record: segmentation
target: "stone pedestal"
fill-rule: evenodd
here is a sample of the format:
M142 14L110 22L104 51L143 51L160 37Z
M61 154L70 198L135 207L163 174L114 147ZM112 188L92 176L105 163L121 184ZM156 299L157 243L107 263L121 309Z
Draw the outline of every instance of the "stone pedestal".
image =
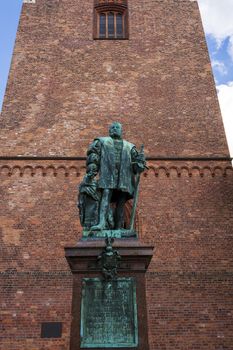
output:
M138 239L116 239L113 244L113 248L117 250L121 258L118 265L117 272L117 278L113 280L104 280L100 265L98 263L98 259L105 247L105 240L82 240L74 247L65 247L65 256L73 274L73 295L72 310L71 343L70 350L76 350L88 348L95 349L127 349L148 350L147 319L145 285L145 274L153 254L153 247L139 243Z

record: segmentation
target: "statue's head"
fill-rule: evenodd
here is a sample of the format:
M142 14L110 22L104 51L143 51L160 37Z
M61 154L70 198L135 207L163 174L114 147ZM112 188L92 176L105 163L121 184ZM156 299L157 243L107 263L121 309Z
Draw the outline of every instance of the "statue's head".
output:
M122 136L122 126L119 122L115 122L111 124L109 128L109 136L113 138L121 138Z

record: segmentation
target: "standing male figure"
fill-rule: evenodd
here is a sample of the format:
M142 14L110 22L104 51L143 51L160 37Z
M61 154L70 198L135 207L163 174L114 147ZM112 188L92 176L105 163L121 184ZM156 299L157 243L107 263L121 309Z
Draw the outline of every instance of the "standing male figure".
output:
M109 127L109 137L97 137L90 146L87 153L87 174L91 164L95 164L97 166L97 170L99 177L98 184L98 188L101 192L101 198L99 214L99 224L91 227L92 231L108 229L108 219L111 210L110 205L111 203L115 203L114 219L114 229L119 229L124 228L124 208L126 201L134 197L135 187L135 179L136 175L144 171L145 167L145 158L143 153L139 153L134 145L122 139L122 124L115 122Z

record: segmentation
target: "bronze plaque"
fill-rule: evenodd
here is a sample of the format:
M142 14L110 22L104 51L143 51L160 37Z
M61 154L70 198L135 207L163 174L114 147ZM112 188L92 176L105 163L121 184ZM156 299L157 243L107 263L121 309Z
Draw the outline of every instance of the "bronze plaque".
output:
M98 278L85 278L83 280L81 310L81 348L98 348L137 347L138 343L138 329L137 314L136 289L135 280L132 278L121 278L111 281L105 281Z

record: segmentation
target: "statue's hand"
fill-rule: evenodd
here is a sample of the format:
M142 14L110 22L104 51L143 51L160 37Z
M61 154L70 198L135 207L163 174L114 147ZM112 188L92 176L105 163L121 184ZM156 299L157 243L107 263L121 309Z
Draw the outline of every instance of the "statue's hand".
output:
M145 163L145 157L144 153L138 153L138 155L136 157L136 162L141 163Z
M134 172L137 174L141 174L145 169L147 169L145 157L144 153L138 153L134 160L133 165Z

